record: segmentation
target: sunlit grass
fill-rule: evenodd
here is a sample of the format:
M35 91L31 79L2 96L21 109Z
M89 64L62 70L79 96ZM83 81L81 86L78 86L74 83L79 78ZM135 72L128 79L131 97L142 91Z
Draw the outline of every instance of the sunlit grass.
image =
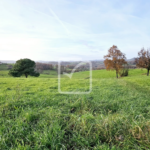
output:
M42 75L38 78L31 77L29 78L7 78L1 77L0 80L0 149L12 149L16 150L27 149L59 149L85 149L106 150L113 149L111 150L126 149L150 149L150 99L149 101L150 93L150 83L149 85L150 77L141 74L146 73L146 70L133 69L129 73L129 77L127 77L116 79L114 71L99 70L93 71L92 92L86 95L67 95L58 93L58 78L52 78L48 75ZM62 80L62 90L69 91L77 90L86 91L89 86L89 81L88 77L90 72L80 72L74 74L71 80L65 76Z

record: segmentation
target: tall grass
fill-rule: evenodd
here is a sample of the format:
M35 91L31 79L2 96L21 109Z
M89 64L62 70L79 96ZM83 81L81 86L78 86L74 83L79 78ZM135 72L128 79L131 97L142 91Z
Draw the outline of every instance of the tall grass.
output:
M93 88L91 93L87 95L67 95L58 93L58 82L57 78L51 78L44 76L44 78L0 78L0 149L17 150L31 149L40 150L47 149L56 150L65 149L69 150L73 149L106 150L113 149L111 150L132 149L150 149L150 103L149 99L150 95L149 82L150 78L145 75L142 75L144 71L138 70L130 70L129 72L130 76L122 78L116 79L113 72L108 72L104 70L93 71ZM89 86L89 80L85 79L89 73L87 72L74 73L72 81L64 77L62 80L62 88L67 91L77 90L86 91Z

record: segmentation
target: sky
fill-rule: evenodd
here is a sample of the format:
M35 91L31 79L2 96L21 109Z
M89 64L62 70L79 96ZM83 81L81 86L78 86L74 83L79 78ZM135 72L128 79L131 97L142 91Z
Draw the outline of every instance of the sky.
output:
M41 60L50 61L65 60L63 61L78 60L100 60L108 53L108 49L115 44L126 56L129 59L137 56L138 50L139 52L143 46L145 49L150 48L150 1L148 0L0 0L0 60L17 60L23 58L28 58L36 61Z

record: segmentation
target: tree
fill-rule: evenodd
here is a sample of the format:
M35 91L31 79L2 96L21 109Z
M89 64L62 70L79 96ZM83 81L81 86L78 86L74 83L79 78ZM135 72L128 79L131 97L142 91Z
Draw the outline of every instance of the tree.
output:
M25 75L26 79L28 76L28 75L38 77L40 74L39 73L35 71L35 62L29 59L25 58L26 59L21 59L17 61L11 70L9 71L9 75L16 77L21 77L19 76Z
M118 78L119 71L122 69L124 64L126 64L128 63L124 60L126 59L125 54L124 54L117 48L118 47L114 45L108 50L108 54L104 56L104 63L107 70L116 70L116 77Z
M146 50L143 48L142 47L141 51L138 52L138 55L139 57L135 59L136 65L138 67L142 68L146 68L147 70L147 76L149 76L150 64L150 50Z

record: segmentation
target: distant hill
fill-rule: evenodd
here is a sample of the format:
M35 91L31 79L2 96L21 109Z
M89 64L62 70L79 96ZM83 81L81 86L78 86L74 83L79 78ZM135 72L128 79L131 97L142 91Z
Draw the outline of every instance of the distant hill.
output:
M47 63L48 63L51 64L49 63L55 64L59 62L57 61L49 61L39 60L34 62ZM9 63L7 64L12 63L10 64L17 62L14 60L0 60L0 62L5 63ZM102 59L98 60L89 60L92 62L96 62L99 63L97 62L103 63L104 60ZM67 62L65 63L72 62L70 63L74 62L77 63L78 62L82 62L80 61L61 61L63 62ZM130 58L132 59L127 59L127 61L133 61L136 59L134 58Z
M132 59L127 59L127 61L135 61L135 58L130 58Z
M4 63L13 64L17 61L11 60L0 60L0 62Z

